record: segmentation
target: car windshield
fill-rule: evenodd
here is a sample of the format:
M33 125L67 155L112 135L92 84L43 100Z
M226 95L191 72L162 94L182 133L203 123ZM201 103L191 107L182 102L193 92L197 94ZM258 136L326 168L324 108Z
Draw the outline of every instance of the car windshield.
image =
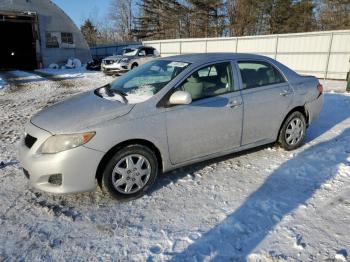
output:
M110 87L112 91L116 91L117 94L110 99L118 100L118 94L122 93L127 95L126 98L127 102L132 104L142 102L148 99L154 95L158 92L189 65L190 63L161 60L154 60L139 67L120 77L111 83Z
M137 53L138 49L127 49L125 50L123 55L126 56L135 56Z

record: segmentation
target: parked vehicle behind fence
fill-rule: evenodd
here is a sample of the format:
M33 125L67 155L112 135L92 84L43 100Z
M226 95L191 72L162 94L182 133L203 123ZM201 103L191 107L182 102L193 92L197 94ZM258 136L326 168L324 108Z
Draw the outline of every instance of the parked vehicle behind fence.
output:
M286 150L296 149L303 144L307 127L319 116L323 102L323 87L314 76L301 76L280 63L270 58L256 55L223 53L219 54L199 54L175 56L153 60L122 76L110 84L92 91L81 94L43 110L32 118L25 128L25 136L21 143L19 157L25 173L35 188L54 193L74 193L94 190L98 183L116 199L131 199L139 197L148 192L160 172L164 172L197 162L267 144L276 142Z
M108 75L118 75L129 71L141 65L154 59L159 57L158 51L152 47L147 47L141 46L137 48L129 48L125 49L124 55L116 55L105 58L102 61L101 68L104 73Z

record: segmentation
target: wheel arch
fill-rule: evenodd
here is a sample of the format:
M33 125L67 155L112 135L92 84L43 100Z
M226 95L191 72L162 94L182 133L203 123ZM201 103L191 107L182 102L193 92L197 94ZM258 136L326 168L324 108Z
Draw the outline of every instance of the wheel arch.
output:
M130 139L132 140L127 140L118 144L114 146L104 155L99 164L97 168L95 176L97 180L99 186L101 187L101 186L103 171L105 167L114 154L122 148L127 146L134 145L142 145L147 147L152 150L155 154L158 162L158 166L159 170L163 171L163 167L162 156L160 151L155 145L155 144L147 140L143 139Z
M305 107L306 106L297 106L290 110L281 123L281 124L278 131L277 137L276 141L277 140L280 134L281 130L283 126L283 125L287 119L292 113L297 111L303 114L305 118L306 122L306 125L308 128L309 124L309 116L307 111Z
M131 67L129 68L133 69L135 66L139 66L139 63L135 61L131 64Z

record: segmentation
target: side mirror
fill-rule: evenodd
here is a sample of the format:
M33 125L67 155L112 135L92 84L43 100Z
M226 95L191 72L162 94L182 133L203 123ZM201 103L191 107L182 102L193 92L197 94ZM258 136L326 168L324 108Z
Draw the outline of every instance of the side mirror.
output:
M172 105L187 105L191 103L192 102L192 98L190 93L185 91L176 91L170 96L169 103Z

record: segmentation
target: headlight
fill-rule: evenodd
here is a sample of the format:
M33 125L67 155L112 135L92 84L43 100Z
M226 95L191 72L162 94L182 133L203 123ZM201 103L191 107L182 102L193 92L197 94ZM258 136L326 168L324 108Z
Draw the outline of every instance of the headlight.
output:
M89 132L87 133L78 134L62 135L55 135L50 137L44 142L39 150L41 154L52 154L60 152L78 147L85 144L91 140L94 136L96 132Z
M129 59L128 58L124 58L120 60L122 61L120 62L128 63L129 61Z

